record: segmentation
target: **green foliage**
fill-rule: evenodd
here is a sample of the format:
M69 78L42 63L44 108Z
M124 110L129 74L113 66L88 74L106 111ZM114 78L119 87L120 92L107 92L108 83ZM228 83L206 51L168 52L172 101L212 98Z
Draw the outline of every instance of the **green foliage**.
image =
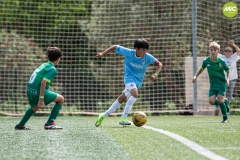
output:
M26 1L24 0L2 0L0 7L0 27L9 30L17 30L21 34L28 36L33 37L34 42L36 42L41 46L45 48L50 45L54 45L60 47L64 51L66 59L68 66L64 67L75 67L80 64L80 54L87 53L87 47L82 46L86 46L88 41L84 34L81 30L82 25L79 20L89 20L90 13L91 7L91 2L87 1L58 0L43 0L39 1L31 0ZM76 57L74 62L71 59L72 56ZM83 48L86 50L79 50Z
M174 102L169 102L167 101L164 105L164 109L169 110L176 110L176 106Z
M238 98L232 98L230 106L230 108L236 109L240 109L240 99Z

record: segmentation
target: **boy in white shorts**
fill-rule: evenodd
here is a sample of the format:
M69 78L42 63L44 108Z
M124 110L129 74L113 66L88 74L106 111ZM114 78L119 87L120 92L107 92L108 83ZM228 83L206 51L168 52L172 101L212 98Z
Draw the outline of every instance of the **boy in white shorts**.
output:
M233 92L235 87L236 82L238 78L237 67L237 61L240 60L240 51L239 47L235 44L233 40L229 40L228 43L229 44L233 47L234 47L236 51L237 52L233 53L233 49L230 47L225 47L224 50L224 54L218 54L218 57L222 58L226 63L229 68L231 73L230 78L229 86L227 86L226 93L227 102L228 104L226 105L230 106ZM219 115L220 109L219 105L216 105L215 116ZM229 113L229 110L228 111Z
M114 45L107 49L103 52L97 54L96 57L99 58L103 57L105 55L110 52L115 51L119 54L125 57L124 66L124 80L125 88L121 95L118 98L105 113L99 115L99 116L95 124L96 127L100 126L104 118L108 116L116 110L121 104L127 100L125 108L121 118L120 119L119 124L122 125L131 125L131 121L130 123L127 119L127 117L132 107L132 106L137 99L138 97L138 90L142 85L144 78L145 73L149 64L153 64L157 66L156 72L152 75L151 76L148 81L151 82L156 79L156 78L162 69L162 63L150 54L146 52L149 50L149 45L146 39L142 38L135 40L134 47L136 49L131 49L123 47L118 45Z

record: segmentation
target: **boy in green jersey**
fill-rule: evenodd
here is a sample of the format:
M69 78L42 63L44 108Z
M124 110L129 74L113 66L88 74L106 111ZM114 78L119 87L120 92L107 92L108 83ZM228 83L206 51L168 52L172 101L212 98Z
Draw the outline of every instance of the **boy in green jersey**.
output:
M229 85L230 75L230 71L227 65L223 59L218 57L218 53L220 53L220 45L216 42L211 42L209 45L209 52L210 56L203 60L202 67L200 68L192 79L193 84L194 83L199 75L203 72L203 70L207 67L209 77L210 85L209 94L208 92L209 99L209 103L212 105L220 105L221 110L223 117L222 123L224 123L228 122L227 107L227 103L224 102L224 97L227 85ZM227 75L227 80L225 77L224 71L226 71Z
M59 48L55 47L48 47L47 52L48 59L49 61L41 65L34 71L29 80L26 90L30 106L27 110L19 123L15 126L15 130L28 130L29 128L25 126L26 123L30 118L38 109L42 109L47 105L52 102L56 102L55 103L54 107L53 107L48 120L46 124L44 125L44 129L61 129L63 128L56 125L55 120L56 119L61 109L64 102L64 98L63 96L49 90L49 86L50 86L57 72L56 68L55 67L59 62L62 55L62 51Z

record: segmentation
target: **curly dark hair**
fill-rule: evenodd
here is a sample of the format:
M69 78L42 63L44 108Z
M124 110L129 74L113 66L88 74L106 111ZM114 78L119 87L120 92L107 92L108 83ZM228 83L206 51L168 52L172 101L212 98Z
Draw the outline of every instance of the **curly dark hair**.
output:
M57 47L48 47L47 50L46 54L47 54L49 61L53 62L54 61L61 57L62 57L62 51Z

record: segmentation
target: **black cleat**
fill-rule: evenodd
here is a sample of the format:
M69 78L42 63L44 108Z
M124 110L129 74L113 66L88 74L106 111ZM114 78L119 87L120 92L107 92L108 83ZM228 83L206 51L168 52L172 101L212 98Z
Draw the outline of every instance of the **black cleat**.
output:
M15 127L15 130L29 130L31 129L25 126L19 126L18 123Z
M220 122L223 123L228 123L230 121L228 119L224 119Z

